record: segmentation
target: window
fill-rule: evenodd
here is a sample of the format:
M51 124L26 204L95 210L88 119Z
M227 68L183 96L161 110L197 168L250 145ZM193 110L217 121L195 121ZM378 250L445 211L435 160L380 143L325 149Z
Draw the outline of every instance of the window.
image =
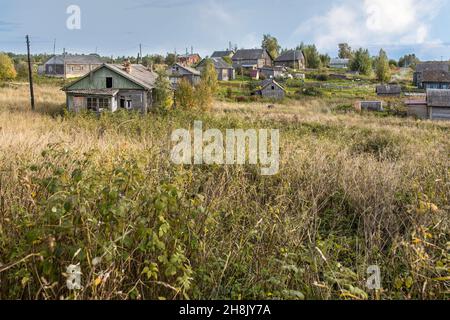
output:
M87 109L90 110L95 110L96 112L97 108L97 100L96 98L88 97L87 100Z
M113 88L113 78L111 77L107 77L106 80L106 88Z
M271 88L273 90L275 90L275 86L273 84Z
M103 108L109 108L109 99L107 98L99 98L98 100L98 104L100 109Z

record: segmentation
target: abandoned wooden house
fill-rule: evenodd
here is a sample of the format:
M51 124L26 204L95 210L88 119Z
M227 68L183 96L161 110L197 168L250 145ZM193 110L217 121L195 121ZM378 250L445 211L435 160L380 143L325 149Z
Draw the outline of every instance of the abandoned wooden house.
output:
M43 75L51 77L70 78L82 77L83 76L102 65L103 63L101 59L98 55L94 54L88 55L78 55L65 54L61 55L56 55L52 57L44 63L43 68L41 68Z
M300 50L288 50L282 54L274 60L274 66L281 67L285 67L293 69L300 70L305 68L305 59L302 51Z
M253 91L253 95L258 95L263 97L266 98L279 100L284 98L286 94L286 90L277 82L273 79L266 79L260 83L259 89L254 92Z
M235 53L233 50L225 50L223 51L216 51L212 54L211 58L225 58L227 57L231 59Z
M427 70L422 73L422 88L425 89L450 89L450 72L446 71L436 70Z
M263 49L240 49L232 56L233 66L236 69L240 68L253 70L255 69L259 69L265 66L273 66L273 60L267 50Z
M409 100L405 101L407 108L407 112L408 116L415 117L419 119L442 120L450 121L450 90L444 89L428 89L427 92L426 99Z
M229 64L222 58L210 58L209 60L211 60L214 65L218 78L219 81L227 81L236 79L235 75L235 71L233 67ZM195 68L201 72L205 67L206 63L208 59L204 59L198 64L199 65Z
M140 111L146 113L153 103L153 89L157 75L141 65L133 65L127 62L122 65L110 64L104 64L89 73L80 79L70 84L63 88L66 93L67 106L69 111L78 112L85 110L90 110L99 112L108 111L114 112L120 109Z
M400 85L377 85L376 88L376 94L379 96L400 96L402 92L402 89Z
M329 67L335 69L346 69L349 67L350 59L347 59L335 58L330 60Z
M192 85L196 85L200 82L201 78L201 72L193 68L183 65L179 63L175 63L168 71L169 80L174 88L177 88L180 81L183 79L187 80Z
M449 72L450 70L450 62L434 61L429 61L427 62L423 62L419 63L416 65L416 69L414 73L413 80L414 85L421 89L424 89L423 81L424 79L424 74L425 72L434 71Z

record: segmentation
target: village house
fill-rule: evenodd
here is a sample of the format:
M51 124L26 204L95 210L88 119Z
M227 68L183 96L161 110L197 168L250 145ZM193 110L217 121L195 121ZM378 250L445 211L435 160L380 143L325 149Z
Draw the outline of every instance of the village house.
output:
M150 71L145 66L132 64L126 61L123 65L111 64L104 64L87 74L85 76L63 88L66 93L67 106L69 111L78 112L85 110L90 110L98 112L107 111L115 112L120 109L140 111L146 113L153 103L153 91L156 78L156 74Z
M265 66L273 66L273 60L267 50L263 49L240 49L232 56L233 66L236 69L240 68L253 70L261 68Z
M298 70L306 68L305 67L305 59L303 54L301 50L288 50L275 59L274 64L274 66L281 67L285 67Z
M425 89L450 89L450 72L446 71L436 70L427 70L422 73L422 88Z
M234 80L235 78L235 71L233 67L229 64L222 58L210 58L209 60L213 62L218 78L219 81L225 81ZM203 59L198 65L196 69L202 72L205 67L206 63L209 59Z
M177 62L183 65L188 66L193 66L197 64L201 61L201 58L199 54L195 53L193 53L189 54L179 55L177 58Z
M182 79L186 79L192 85L196 85L200 82L201 78L201 72L193 68L183 65L179 63L175 63L168 71L168 73L169 79L173 87L176 88Z
M280 100L284 98L286 94L286 90L277 82L273 79L266 79L260 83L260 88L253 93L255 95L259 95L265 98L274 99Z
M349 67L350 59L345 59L335 58L330 60L329 67L335 69L346 69Z
M279 67L281 66L275 67L275 66L273 67L264 67L260 68L260 75L262 75L266 78L279 78L283 76L285 70L284 67Z
M450 121L450 90L446 89L428 89L427 92L426 99L407 100L405 103L407 107L407 115L421 119L440 120L445 120Z
M423 62L419 63L416 65L416 69L414 73L413 81L414 85L421 89L424 89L423 82L425 74L425 72L429 72L433 71L438 72L449 72L450 70L450 62L430 61L428 62Z
M401 95L402 89L400 85L380 85L376 86L376 94L379 96L399 96Z
M231 59L235 53L234 51L230 50L226 50L222 51L216 51L212 54L211 58L225 58L227 57Z
M81 77L102 65L103 63L101 59L98 55L94 54L86 55L79 55L63 54L61 55L56 55L52 57L44 63L43 67L39 69L43 75L51 77L72 78Z

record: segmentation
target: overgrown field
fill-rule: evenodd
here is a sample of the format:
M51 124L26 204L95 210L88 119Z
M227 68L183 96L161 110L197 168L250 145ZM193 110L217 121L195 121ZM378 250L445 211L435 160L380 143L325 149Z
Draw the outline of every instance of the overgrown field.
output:
M345 112L316 97L268 110L264 104L248 103L244 105L218 102L211 112L171 112L167 114L142 116L137 114L71 115L63 113L64 95L51 85L37 87L38 112L28 112L27 86L0 88L0 299L346 299L448 299L450 282L449 176L450 124ZM192 127L194 120L202 120L205 128L279 128L281 133L280 172L276 176L264 177L257 166L176 166L170 162L170 135L174 129ZM70 291L66 285L66 267L78 264L82 269L82 290ZM378 264L382 273L382 290L374 291L366 288L367 267Z

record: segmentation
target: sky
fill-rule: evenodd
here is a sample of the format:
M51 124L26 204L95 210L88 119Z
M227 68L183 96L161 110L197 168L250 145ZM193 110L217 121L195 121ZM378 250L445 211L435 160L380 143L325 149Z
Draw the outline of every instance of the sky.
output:
M195 51L204 56L211 55L213 51L226 49L230 42L240 48L260 48L263 34L270 34L276 37L283 48L292 48L302 43L315 43L321 52L337 56L337 43L346 42L353 48L365 47L374 55L383 47L391 58L397 59L404 54L415 53L421 60L450 60L450 0L233 0L62 0L0 0L0 51L22 53L26 50L24 36L30 34L32 53L52 53L55 39L57 54L64 50L73 53L96 53L106 56L138 55L140 43L144 55L171 52L184 53L193 46ZM72 12L66 13L71 4L80 7L80 29L67 28L67 20L73 21Z

